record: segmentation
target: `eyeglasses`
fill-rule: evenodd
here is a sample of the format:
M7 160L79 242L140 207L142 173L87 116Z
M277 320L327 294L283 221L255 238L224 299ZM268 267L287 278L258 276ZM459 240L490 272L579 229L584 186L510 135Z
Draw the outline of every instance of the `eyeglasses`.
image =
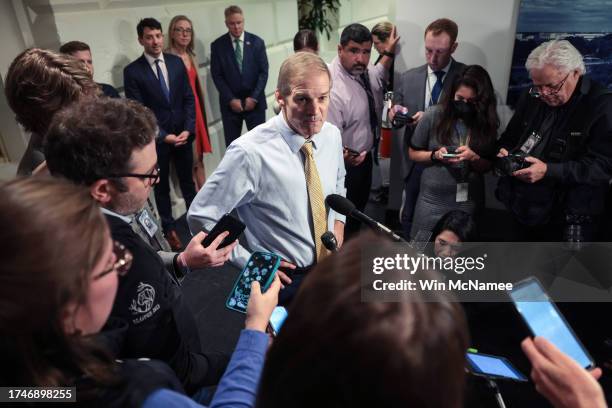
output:
M177 33L189 35L192 35L193 31L192 29L188 28L189 29L184 29L179 27L175 27L177 28L174 28L174 32Z
M115 254L116 260L114 264L108 269L95 276L92 280L97 280L116 270L118 276L122 276L126 275L130 268L132 264L133 257L131 252L125 248L126 247L117 241L113 241L113 253Z
M124 173L126 174L114 174L107 176L110 178L134 177L141 179L151 179L150 184L153 185L158 183L160 179L160 171L159 167L155 167L150 174Z
M538 98L543 95L546 96L553 96L558 94L564 85L569 76L569 72L562 81L555 85L542 85L538 86L534 85L529 89L530 96Z

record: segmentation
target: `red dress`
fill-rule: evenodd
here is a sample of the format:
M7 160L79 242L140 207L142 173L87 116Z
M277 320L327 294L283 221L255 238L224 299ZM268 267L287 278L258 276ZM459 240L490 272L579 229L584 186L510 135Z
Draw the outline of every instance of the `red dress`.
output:
M188 71L189 82L193 92L195 100L196 120L195 124L196 128L196 147L198 155L200 156L204 153L208 153L212 152L205 120L204 118L202 106L197 89L197 70L192 64Z

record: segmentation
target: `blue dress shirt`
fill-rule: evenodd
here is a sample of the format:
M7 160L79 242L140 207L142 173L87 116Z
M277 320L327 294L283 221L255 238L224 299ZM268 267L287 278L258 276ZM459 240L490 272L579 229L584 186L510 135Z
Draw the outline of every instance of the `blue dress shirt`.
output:
M238 216L246 224L245 237L250 250L273 252L300 267L312 265L315 260L315 246L311 230L312 216L309 203L304 170L304 158L300 150L306 139L289 128L282 112L276 116L235 140L228 148L220 164L197 195L189 210L187 218L192 233L196 233L203 229L209 232L224 214L236 209ZM336 127L326 122L319 133L311 137L313 144L313 153L321 182L324 198L333 193L345 196L346 190L344 186L345 170L340 132ZM231 261L241 269L251 255L247 249L238 245L232 254ZM345 217L328 209L328 229L332 231L335 219L344 222Z

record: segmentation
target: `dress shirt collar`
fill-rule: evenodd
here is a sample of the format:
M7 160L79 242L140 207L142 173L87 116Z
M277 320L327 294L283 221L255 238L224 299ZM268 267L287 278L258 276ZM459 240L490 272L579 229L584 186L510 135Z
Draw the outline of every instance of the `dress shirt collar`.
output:
M163 51L157 58L150 55L146 53L142 53L149 64L149 65L154 66L157 59L161 60L161 62L165 64L164 56Z
M303 136L295 132L288 124L285 118L282 110L275 118L275 122L277 130L279 131L292 152L296 153L300 150L307 139ZM315 150L317 149L318 142L321 132L317 134L313 135L310 139Z
M244 44L244 40L245 32L244 30L239 38L238 38L241 43ZM228 32L228 34L230 37L232 44L235 45L234 41L235 41L236 38L231 35L232 34Z
M127 216L119 214L106 208L101 208L101 210L104 214L112 216L120 219L129 224L132 222L134 215Z
M441 70L445 73L444 77L446 77L446 74L448 74L451 65L453 61L452 57L449 61L449 63ZM428 75L435 75L434 72L428 64L427 66L427 71Z

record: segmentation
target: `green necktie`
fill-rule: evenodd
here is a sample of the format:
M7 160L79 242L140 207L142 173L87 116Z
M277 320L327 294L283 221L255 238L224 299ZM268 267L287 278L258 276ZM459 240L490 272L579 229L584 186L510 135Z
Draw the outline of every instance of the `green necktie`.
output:
M236 45L235 50L235 56L240 72L242 72L242 64L243 60L242 51L239 38L234 40L234 41Z

